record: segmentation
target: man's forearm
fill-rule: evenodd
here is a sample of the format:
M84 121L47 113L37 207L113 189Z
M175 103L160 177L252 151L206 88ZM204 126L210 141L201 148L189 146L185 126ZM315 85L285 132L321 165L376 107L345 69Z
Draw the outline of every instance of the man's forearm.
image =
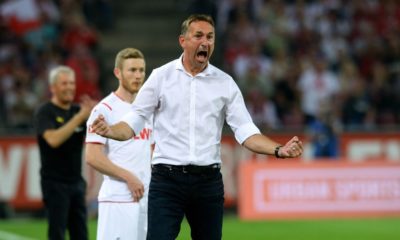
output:
M256 134L246 139L246 140L243 144L246 148L253 152L261 154L274 155L274 151L276 147L281 145L269 138L261 134Z
M52 148L56 148L63 144L66 140L70 138L76 128L85 120L82 116L77 114L78 115L73 116L66 124L57 129L49 129L44 132L43 136L46 141Z
M250 150L256 153L271 155L275 155L278 158L293 158L301 156L303 149L302 142L296 135L285 144L280 144L265 136L261 134L255 134L244 141L243 145Z
M125 176L130 174L128 171L112 163L105 154L104 151L104 145L100 144L98 144L88 143L87 145L86 143L85 154L85 159L88 164L96 170L101 173L108 176L121 180L126 181L127 177Z
M126 122L120 122L116 124L111 126L110 125L110 130L106 133L105 137L120 141L124 141L129 139L133 137L134 136L134 132L129 126Z

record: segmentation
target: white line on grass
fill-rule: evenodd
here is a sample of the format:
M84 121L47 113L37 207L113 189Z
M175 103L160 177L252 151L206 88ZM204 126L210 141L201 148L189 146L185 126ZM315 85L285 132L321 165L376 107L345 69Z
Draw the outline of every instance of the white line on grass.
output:
M0 240L38 240L36 239L30 238L14 234L15 233L11 233L3 231L0 230Z

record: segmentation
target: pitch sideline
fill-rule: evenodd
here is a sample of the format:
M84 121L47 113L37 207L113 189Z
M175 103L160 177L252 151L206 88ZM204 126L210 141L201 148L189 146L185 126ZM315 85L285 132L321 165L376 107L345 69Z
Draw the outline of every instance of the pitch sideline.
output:
M7 232L0 230L0 240L37 240L39 239L30 238L22 236L12 233Z

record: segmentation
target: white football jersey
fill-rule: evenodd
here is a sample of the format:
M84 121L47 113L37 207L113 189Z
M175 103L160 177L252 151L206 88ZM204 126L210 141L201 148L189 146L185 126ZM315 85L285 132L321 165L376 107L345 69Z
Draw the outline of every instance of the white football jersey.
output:
M148 192L151 173L151 144L153 143L152 122L146 122L144 129L133 138L125 141L118 141L103 137L95 133L91 132L91 123L97 118L99 114L103 115L107 123L111 125L118 123L122 117L131 110L131 105L120 98L114 93L111 93L95 106L87 122L87 128L86 143L104 144L107 156L113 163L134 173L143 183L145 187L145 192ZM125 182L103 174L104 179L99 192L98 198L99 202L105 201L122 202L130 202L134 200Z

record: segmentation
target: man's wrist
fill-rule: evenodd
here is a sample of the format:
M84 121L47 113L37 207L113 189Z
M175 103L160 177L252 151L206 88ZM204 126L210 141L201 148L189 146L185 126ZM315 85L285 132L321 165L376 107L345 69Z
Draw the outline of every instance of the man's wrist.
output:
M285 157L281 157L279 153L279 151L282 146L283 145L280 145L276 147L274 153L276 158L283 158Z
M73 116L79 121L79 125L80 124L86 121L85 115L83 113L79 112Z

